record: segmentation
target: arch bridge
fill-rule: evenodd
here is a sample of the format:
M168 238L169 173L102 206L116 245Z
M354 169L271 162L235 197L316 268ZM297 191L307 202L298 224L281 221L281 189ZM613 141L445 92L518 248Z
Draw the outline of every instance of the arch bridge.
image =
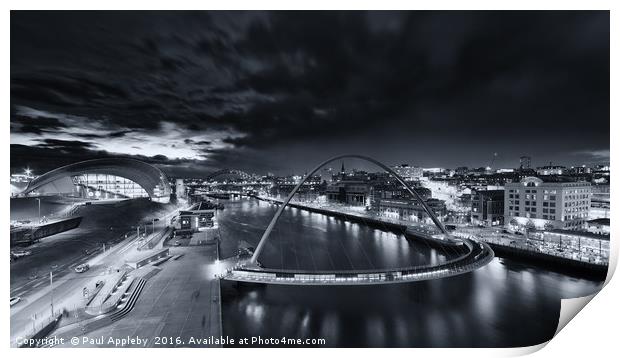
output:
M487 244L469 239L452 238L434 213L412 186L403 179L393 170L384 164L370 157L356 154L346 154L333 157L319 164L299 182L279 207L262 236L250 261L247 263L228 270L223 279L236 281L277 284L300 285L355 285L384 284L420 281L448 277L467 273L486 265L493 259L494 255L492 250ZM462 242L463 251L461 255L438 265L415 265L404 267L376 270L317 271L288 270L263 268L260 264L258 259L267 242L274 227L286 207L304 183L324 166L332 162L347 158L361 159L376 165L392 175L419 203L441 233L446 246L452 246L456 240Z
M241 170L233 169L222 169L215 172L208 174L205 178L205 180L211 180L217 177L224 175L237 175L242 178L247 178L251 175Z

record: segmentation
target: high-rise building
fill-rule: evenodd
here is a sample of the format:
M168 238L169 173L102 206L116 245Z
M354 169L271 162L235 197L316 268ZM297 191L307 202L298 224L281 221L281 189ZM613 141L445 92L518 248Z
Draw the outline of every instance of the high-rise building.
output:
M592 190L591 184L587 182L547 182L535 177L528 177L516 183L509 183L505 184L504 203L504 224L516 227L523 227L533 229L560 229L577 230L585 227L591 202Z
M530 169L531 167L531 157L529 156L521 156L520 159L520 169Z

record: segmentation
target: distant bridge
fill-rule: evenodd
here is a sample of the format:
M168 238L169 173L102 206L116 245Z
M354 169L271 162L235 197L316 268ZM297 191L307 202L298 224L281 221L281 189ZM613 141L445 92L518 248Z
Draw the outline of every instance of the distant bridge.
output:
M387 269L364 270L328 271L312 271L288 270L264 268L258 263L258 259L277 221L290 201L305 182L324 166L339 159L350 158L362 159L378 166L393 176L420 204L440 231L447 245L453 247L453 242L458 239L451 238L430 207L425 203L417 192L394 171L383 163L369 157L354 154L336 156L325 161L317 166L299 182L280 206L263 234L259 243L249 263L233 269L229 269L222 278L226 280L262 283L297 285L355 285L386 284L427 280L448 277L470 272L487 264L493 259L494 255L492 250L487 244L469 239L460 239L464 243L459 248L464 252L456 258L437 265L421 265ZM436 242L442 238L433 237Z
M251 175L243 171L235 169L224 169L208 174L205 178L205 180L211 180L219 176L224 175L236 175L242 178L249 178Z

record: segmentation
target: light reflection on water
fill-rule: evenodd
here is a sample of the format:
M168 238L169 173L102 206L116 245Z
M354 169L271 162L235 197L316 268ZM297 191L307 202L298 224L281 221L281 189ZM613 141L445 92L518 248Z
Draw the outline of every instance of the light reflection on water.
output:
M552 337L556 328L561 299L589 294L599 289L600 282L573 277L501 258L495 258L490 264L472 273L445 279L412 283L380 286L304 287L222 283L224 334L235 337L263 336L267 337L326 338L328 346L353 347L367 346L374 347L502 347L538 344ZM269 267L340 269L381 267L442 262L450 253L430 249L426 245L408 241L403 236L300 210L286 210L261 258L261 262ZM236 251L237 239L242 239L255 246L277 207L254 201L246 200L228 204L220 217L223 256L231 255ZM243 230L233 222L248 222Z

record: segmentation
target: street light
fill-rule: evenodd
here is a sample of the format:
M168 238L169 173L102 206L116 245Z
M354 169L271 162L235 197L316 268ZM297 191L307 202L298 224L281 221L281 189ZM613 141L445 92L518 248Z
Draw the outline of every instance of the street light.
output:
M155 231L155 222L160 220L158 219L160 218L153 218L152 221L152 231L153 235Z
M38 201L38 214L39 224L41 221L41 200L40 198L36 198L34 199Z
M50 284L51 288L50 299L51 313L53 318L54 317L54 313L53 298L54 293L53 278L53 273L54 272L50 271Z

